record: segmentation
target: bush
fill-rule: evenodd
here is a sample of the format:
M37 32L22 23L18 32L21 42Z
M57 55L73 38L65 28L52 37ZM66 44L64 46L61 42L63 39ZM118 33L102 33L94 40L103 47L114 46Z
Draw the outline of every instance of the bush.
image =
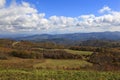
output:
M12 56L22 58L35 59L39 59L43 58L43 54L36 52L32 52L34 51L30 52L32 51L12 51L11 54Z
M82 59L82 57L80 55L68 53L66 51L62 50L42 50L40 51L12 51L10 54L15 57L23 58L34 59L48 58L55 59Z
M48 50L44 50L43 53L44 58L48 58L57 59L79 59L83 58L79 55L72 54L70 53L65 52L67 51L60 50L56 50L52 51Z
M103 52L94 52L90 57L89 61L95 65L98 65L95 67L105 70L116 70L120 69L120 52L106 52L108 51L101 53Z

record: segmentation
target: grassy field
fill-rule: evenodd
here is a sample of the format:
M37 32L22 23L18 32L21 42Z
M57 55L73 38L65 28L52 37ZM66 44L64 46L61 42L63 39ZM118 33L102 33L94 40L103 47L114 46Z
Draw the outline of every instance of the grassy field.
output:
M46 68L51 69L76 69L80 70L81 68L90 67L92 66L92 64L83 60L71 60L73 59L69 60L64 60L50 59L46 59L44 63L41 63L34 65L34 68L37 68L48 69Z
M63 70L70 69L70 70L75 69L75 70L78 69L79 70L86 67L91 67L92 65L92 64L86 61L82 60L76 60L72 59L68 60L67 58L67 60L59 59L23 59L17 58L13 58L9 60L0 60L0 68L5 68L9 69L13 68L11 69L23 68L38 69L65 69Z
M104 72L92 70L91 71L93 64L88 62L84 59L25 59L14 57L10 57L6 60L0 60L0 80L120 80L120 72L118 71L114 72L110 71L108 72ZM84 51L77 51L75 50L63 49L67 52L73 54L85 55L89 55L93 53L92 52Z
M90 55L94 52L86 51L80 51L67 49L64 49L66 52L74 54L85 55Z
M0 80L120 80L120 73L118 72L104 72L88 71L67 71L63 70L65 71L61 70L28 70L30 71L24 70L18 70L10 69L12 70L8 69L10 70L0 70Z
M120 73L119 71L113 72L105 72L90 70L84 69L86 70L82 69L86 67L84 66L92 66L92 64L83 60L64 60L48 59L43 60L33 59L24 59L16 58L12 58L9 60L0 60L0 80L120 80Z

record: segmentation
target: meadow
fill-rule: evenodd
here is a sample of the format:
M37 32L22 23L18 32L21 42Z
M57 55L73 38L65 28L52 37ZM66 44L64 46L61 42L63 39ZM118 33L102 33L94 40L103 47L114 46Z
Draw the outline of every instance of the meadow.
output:
M83 55L90 55L94 52L90 51L80 51L76 50L64 49L66 52L74 54Z
M68 70L70 71L62 70L20 70L10 69L8 70L0 70L0 80L120 80L120 73L118 72L105 72L89 71L78 71Z
M62 59L56 60L58 59L45 59L41 60L37 59L23 59L17 58L13 57L15 58L10 58L10 60L0 60L0 80L120 80L120 72L118 71L99 71L87 69L89 67L90 69L93 65L93 64L83 60L75 60L69 59L71 60L65 59L67 60Z
M0 60L0 68L3 69L45 69L60 70L81 70L89 68L93 66L93 64L83 60L66 59L58 59L60 60L56 59L23 59L17 58L13 58L9 60Z

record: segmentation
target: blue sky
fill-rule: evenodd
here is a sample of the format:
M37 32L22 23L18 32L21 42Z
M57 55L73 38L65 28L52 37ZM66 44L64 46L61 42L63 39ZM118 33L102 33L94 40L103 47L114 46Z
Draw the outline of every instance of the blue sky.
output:
M63 33L70 33L89 32L95 32L114 31L120 31L120 7L120 0L1 0L0 3L0 31L1 35L3 33L32 33L30 34L37 33L41 34L44 33L51 33L56 34Z
M104 6L108 6L114 10L120 11L120 0L21 0L24 1L29 2L29 3L34 5L37 9L39 12L46 13L46 16L49 17L54 15L59 16L64 16L75 17L85 14L83 15L88 14L92 14L99 15L98 12L98 10L102 8ZM18 2L20 2L20 0L15 0Z

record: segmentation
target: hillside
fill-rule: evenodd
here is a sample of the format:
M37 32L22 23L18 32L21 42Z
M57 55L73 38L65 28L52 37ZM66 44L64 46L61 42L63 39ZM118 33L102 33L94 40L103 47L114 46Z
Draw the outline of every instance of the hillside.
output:
M77 43L82 41L93 40L105 40L116 41L120 41L120 32L94 32L92 33L80 33L66 34L52 34L54 35L50 34L40 34L39 36L39 34L23 37L17 37L12 39L19 40L26 40L38 42L49 42L47 41L52 42L53 42L61 44L75 44L76 41Z
M66 46L48 42L44 43L38 42L23 41L18 41L6 39L0 39L0 79L5 80L11 79L18 80L24 80L28 79L32 80L36 78L36 80L43 80L41 79L50 80L54 79L57 80L67 80L65 79L74 80L74 79L79 80L81 77L83 80L88 79L94 80L99 79L106 79L115 80L113 79L119 80L120 76L119 77L120 65L120 47L116 47L112 48L108 47L103 47L83 46ZM100 42L99 40L98 43ZM92 74L92 78L91 76Z
M7 60L9 61L7 62L12 65L15 63L9 63L10 62L12 57L12 60L16 60L21 61L21 59L33 59L33 62L35 58L35 63L36 61L36 59L44 61L47 59L53 59L60 60L60 61L64 59L65 60L77 60L78 62L76 64L84 65L85 66L80 68L89 68L98 69L100 66L101 68L100 70L104 68L105 71L107 69L103 67L106 65L110 65L109 66L114 68L109 70L116 70L116 67L118 70L120 66L119 64L120 58L119 53L120 55L120 47L118 46L113 47L115 46L110 47L105 44L107 46L105 47L101 47L104 45L101 45L101 41L97 41L97 44L99 44L99 46L92 46L94 45L88 46L66 46L53 43L48 42L44 43L38 42L23 41L18 41L6 39L0 39L0 59L3 60ZM74 69L80 69L79 66L74 66ZM89 64L93 64L95 66L89 66ZM69 67L67 64L68 68L66 69L73 69ZM53 65L55 65L58 63L53 63ZM102 65L97 65L96 67L96 63ZM81 64L79 62L85 62ZM4 67L6 67L6 64L4 64ZM103 63L106 61L106 64ZM26 62L26 64L30 64L28 63ZM47 65L48 63L44 64ZM73 63L69 64L72 65ZM38 65L36 63L34 64ZM49 69L51 67L50 65ZM22 61L21 63L23 64ZM14 64L16 64L18 65L17 63ZM63 65L62 68L64 67ZM3 62L5 61L1 61ZM63 61L62 63L64 63ZM40 65L42 65L41 63ZM54 66L56 67L58 66ZM16 59L17 58L19 59ZM41 69L41 66L40 67ZM46 67L47 69L47 66Z

